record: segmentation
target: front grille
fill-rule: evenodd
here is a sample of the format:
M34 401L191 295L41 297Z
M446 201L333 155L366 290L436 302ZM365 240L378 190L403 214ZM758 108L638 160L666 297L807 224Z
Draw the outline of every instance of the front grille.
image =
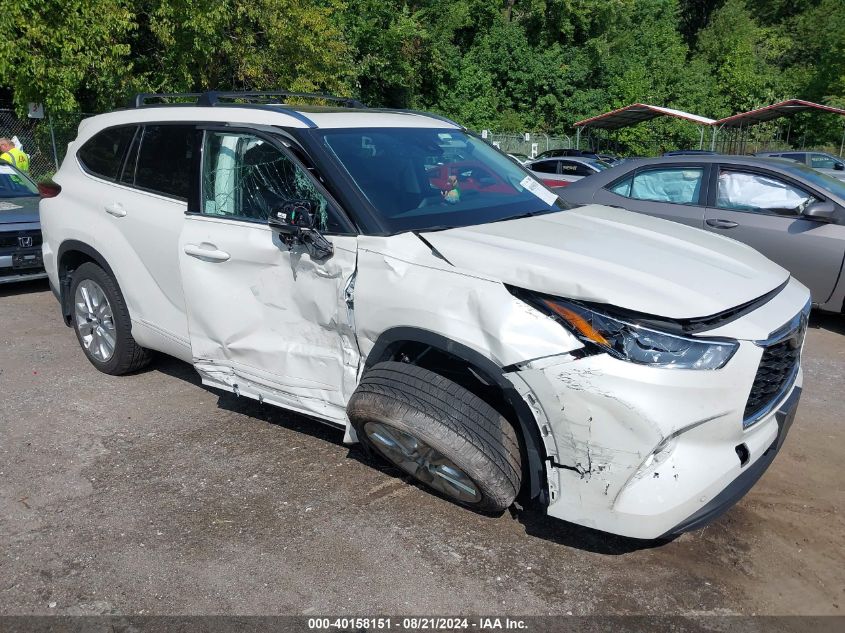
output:
M22 231L0 232L0 248L20 248L18 237L28 237L32 239L32 247L42 246L42 236L40 230L29 230L27 231Z
M786 394L796 377L800 360L800 355L806 328L808 310L804 309L790 324L784 333L762 343L765 347L744 412L744 426L748 427L769 412Z

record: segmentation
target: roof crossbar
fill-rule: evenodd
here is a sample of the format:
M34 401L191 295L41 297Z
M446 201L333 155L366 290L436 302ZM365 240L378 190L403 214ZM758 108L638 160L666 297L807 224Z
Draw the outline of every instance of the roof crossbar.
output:
M309 93L285 91L208 91L201 93L142 93L135 96L130 107L138 108L153 105L163 105L159 103L150 103L154 100L159 101L165 99L183 99L194 100L196 106L212 107L218 105L225 105L221 101L229 102L241 100L256 104L285 104L285 100L278 97L319 100L335 103L352 108L367 108L364 104L355 99L322 93Z

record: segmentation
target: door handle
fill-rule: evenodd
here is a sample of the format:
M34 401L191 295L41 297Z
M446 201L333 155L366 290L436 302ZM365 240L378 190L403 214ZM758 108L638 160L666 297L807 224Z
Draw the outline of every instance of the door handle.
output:
M729 229L738 226L737 222L721 219L707 219L706 222L707 225L714 228Z
M218 250L212 245L206 248L192 244L186 244L184 247L184 252L188 255L204 261L215 262L224 262L230 259L230 254L222 250Z
M118 217L125 217L127 214L122 204L115 202L116 203L109 204L104 207L105 211L111 215Z

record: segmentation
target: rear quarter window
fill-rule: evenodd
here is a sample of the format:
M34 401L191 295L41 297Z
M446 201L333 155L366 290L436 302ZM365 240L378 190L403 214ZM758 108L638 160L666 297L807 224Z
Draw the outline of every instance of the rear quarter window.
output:
M137 160L134 182L135 186L152 192L187 200L190 190L193 156L196 143L196 129L191 125L146 125L144 129Z
M83 145L78 152L77 156L84 169L93 174L111 180L116 179L120 170L125 152L136 130L136 126L123 126L104 130L96 134Z

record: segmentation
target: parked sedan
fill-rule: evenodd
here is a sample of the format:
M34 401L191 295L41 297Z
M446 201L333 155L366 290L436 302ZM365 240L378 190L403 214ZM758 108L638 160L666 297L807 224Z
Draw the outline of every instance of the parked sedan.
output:
M755 156L777 158L792 160L806 165L830 176L840 179L845 179L845 162L842 158L838 158L823 152L784 151L786 152L762 152L755 154Z
M845 308L845 183L795 162L763 158L735 156L678 156L667 158L633 160L559 190L561 197L575 204L602 203L672 220L736 239L751 246L787 269L811 290L814 304L825 311L842 312Z
M37 186L29 177L10 165L0 163L0 284L46 277L43 265L41 251L41 234L39 218L39 192Z
M553 187L564 187L585 177L609 169L610 165L599 159L575 156L554 158L537 159L526 164L524 168L528 169L548 186Z
M621 160L619 157L608 153L599 153L588 150L570 149L551 149L543 152L536 156L535 160L550 158L571 157L575 157L588 158L600 160L612 166Z

